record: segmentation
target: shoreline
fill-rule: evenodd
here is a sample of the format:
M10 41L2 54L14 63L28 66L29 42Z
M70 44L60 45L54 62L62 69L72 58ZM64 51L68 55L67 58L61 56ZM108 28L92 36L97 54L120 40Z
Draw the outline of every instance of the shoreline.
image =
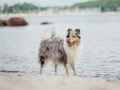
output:
M84 79L86 78L82 78L75 76L68 76L70 77L64 76L58 76L60 75L55 76L36 75L6 75L2 74L4 75L0 75L0 90L120 90L120 81L111 79L102 79L90 78Z
M45 16L73 16L77 15L75 16L79 15L77 16L82 15L80 16L87 15L120 15L120 12L92 12L94 13L91 12L89 13L77 13L63 14L53 14L55 13L51 14L38 14L34 13L30 14L25 13L17 14L0 14L0 17L7 16L42 16L40 17Z

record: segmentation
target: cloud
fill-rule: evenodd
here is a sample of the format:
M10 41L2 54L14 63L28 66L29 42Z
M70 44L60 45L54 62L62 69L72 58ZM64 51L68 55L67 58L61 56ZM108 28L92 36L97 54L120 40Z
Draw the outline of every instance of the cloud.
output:
M1 3L2 1L1 5L4 5L6 3L9 5L14 5L16 3L24 3L25 2L37 5L38 6L60 6L73 5L75 3L88 1L90 0L0 0Z

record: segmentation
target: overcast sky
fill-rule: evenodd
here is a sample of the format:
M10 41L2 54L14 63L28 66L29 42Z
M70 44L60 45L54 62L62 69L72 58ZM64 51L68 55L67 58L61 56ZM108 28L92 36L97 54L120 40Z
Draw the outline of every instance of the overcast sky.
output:
M5 3L9 5L13 5L17 3L24 3L25 2L33 4L39 6L61 6L72 5L76 3L81 2L90 1L88 0L0 0L0 5L4 5Z

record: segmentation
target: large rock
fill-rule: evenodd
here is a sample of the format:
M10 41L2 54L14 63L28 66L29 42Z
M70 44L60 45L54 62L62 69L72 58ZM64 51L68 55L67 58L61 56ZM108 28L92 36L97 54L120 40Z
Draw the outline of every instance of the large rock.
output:
M10 18L7 22L8 26L22 26L27 25L27 22L21 17L14 17Z
M7 21L5 20L1 20L0 18L0 26L7 26Z

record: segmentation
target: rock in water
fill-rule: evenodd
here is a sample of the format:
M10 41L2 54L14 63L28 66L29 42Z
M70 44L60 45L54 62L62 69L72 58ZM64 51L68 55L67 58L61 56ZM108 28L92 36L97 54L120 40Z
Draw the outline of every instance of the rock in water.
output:
M22 26L27 25L27 22L21 17L14 17L10 18L7 22L8 26Z
M48 24L52 24L52 22L42 22L41 24L43 25Z
M0 18L0 26L7 26L7 21L5 20L1 20Z

